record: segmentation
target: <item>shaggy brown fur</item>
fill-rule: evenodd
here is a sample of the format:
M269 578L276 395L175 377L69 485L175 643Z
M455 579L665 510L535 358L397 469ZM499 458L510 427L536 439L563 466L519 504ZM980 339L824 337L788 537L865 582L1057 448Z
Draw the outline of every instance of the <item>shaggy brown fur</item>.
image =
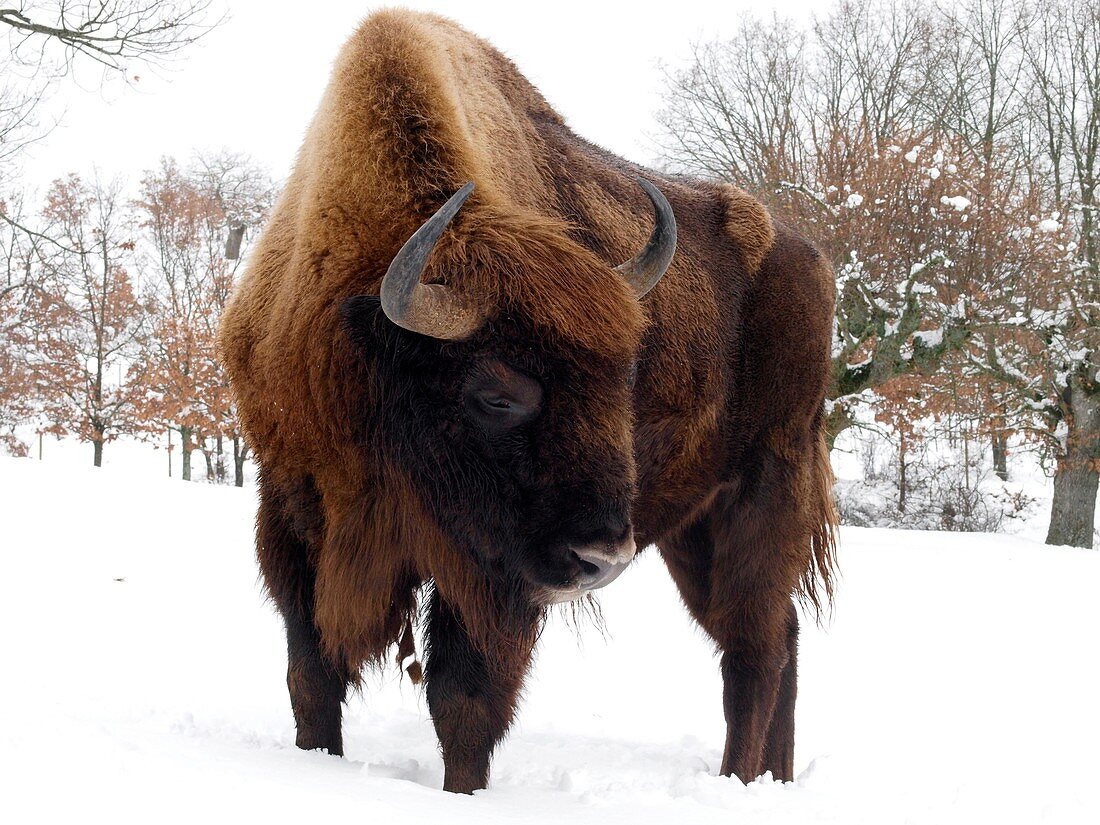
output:
M222 323L221 345L262 475L257 541L263 577L287 625L290 688L301 745L341 752L340 701L365 662L378 662L407 628L421 583L432 582L425 681L446 764L445 788L466 792L485 785L491 749L508 727L543 611L539 588L561 574L557 550L578 535L634 530L638 546L658 545L689 609L721 648L728 733L723 771L748 780L764 770L792 779L797 618L790 599L800 588L816 600L815 575L828 591L834 521L822 418L833 310L833 275L817 251L745 193L730 186L657 175L578 139L505 56L447 19L390 10L368 18L342 50L292 175ZM376 307L380 282L399 247L467 179L478 187L435 250L424 280L446 283L485 312L486 326L468 343L444 343L398 329ZM484 363L498 359L534 377L547 392L539 420L508 440L487 438L462 410L463 382ZM666 276L641 303L612 267L641 250L652 226L652 207L634 179L654 181L671 203L679 225L678 252Z

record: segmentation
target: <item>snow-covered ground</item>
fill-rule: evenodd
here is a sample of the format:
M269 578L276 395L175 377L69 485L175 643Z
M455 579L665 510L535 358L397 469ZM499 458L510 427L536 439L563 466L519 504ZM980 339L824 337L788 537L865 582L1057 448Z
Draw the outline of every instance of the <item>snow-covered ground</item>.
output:
M840 557L843 575L833 620L820 630L807 621L803 635L795 783L760 780L747 786L717 775L724 732L717 661L709 644L691 625L655 552L649 551L601 598L608 634L555 617L544 635L517 725L495 759L491 788L470 798L443 794L441 762L423 696L393 671L368 678L365 692L351 701L345 719L346 760L294 749L281 624L261 596L251 551L253 491L138 477L119 468L1 459L3 675L0 684L0 821L261 822L328 820L379 823L775 823L1094 823L1100 820L1100 553L1039 545L1022 537L844 529Z

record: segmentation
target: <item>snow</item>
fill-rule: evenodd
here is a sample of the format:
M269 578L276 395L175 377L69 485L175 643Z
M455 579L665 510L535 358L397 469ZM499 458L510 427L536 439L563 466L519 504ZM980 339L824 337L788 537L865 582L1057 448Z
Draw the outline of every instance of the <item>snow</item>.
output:
M649 549L601 598L607 633L554 616L545 632L516 726L496 757L491 787L470 799L441 792L442 764L421 691L391 672L370 676L345 713L346 759L294 749L281 623L261 597L250 543L255 492L154 478L119 466L97 470L48 461L1 459L0 490L6 509L0 618L5 630L5 677L0 683L0 767L6 780L0 815L6 821L79 821L100 810L119 822L257 821L266 823L335 818L387 823L774 823L1091 823L1100 805L1100 681L1094 652L1100 623L1100 554L1003 536L844 529L840 553L843 575L832 619L822 628L803 622L795 783L741 782L717 776L724 733L719 672L711 646L689 621L655 551Z
M930 348L935 347L942 343L944 334L944 327L939 327L929 330L919 330L912 334L915 340L919 340L923 346Z
M1037 227L1038 230L1045 233L1051 233L1059 231L1061 228L1061 223L1057 220L1050 218L1048 218L1038 222Z
M853 193L848 195L845 201L845 206L850 209L858 208L864 201L864 198L861 194Z
M941 203L945 205L953 207L957 211L962 211L966 209L971 205L971 201L964 196L958 195L960 196L946 197L948 196L941 197Z

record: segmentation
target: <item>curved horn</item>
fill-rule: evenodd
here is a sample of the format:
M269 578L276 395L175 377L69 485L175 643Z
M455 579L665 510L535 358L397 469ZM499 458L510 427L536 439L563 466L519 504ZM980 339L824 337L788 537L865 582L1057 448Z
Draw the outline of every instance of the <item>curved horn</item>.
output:
M654 204L656 224L650 238L644 249L635 257L615 268L633 287L638 298L642 297L652 289L664 275L674 256L677 239L676 221L671 206L660 190L647 180L639 178L638 182Z
M380 293L381 305L386 316L394 323L410 331L443 340L462 340L473 334L483 323L482 315L465 302L449 287L438 284L422 284L420 279L428 259L440 236L474 190L474 182L469 182L457 192L408 239L392 261L382 282Z

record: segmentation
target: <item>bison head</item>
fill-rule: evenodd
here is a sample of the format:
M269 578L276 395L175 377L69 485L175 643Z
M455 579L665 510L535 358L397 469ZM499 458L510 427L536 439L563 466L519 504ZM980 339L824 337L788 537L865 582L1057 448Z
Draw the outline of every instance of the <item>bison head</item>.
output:
M441 530L470 561L520 587L533 601L547 603L571 599L614 581L636 553L630 510L635 490L633 442L633 392L642 324L638 299L656 284L671 262L676 242L675 220L666 198L647 181L640 181L656 209L656 226L644 250L614 271L578 243L568 240L562 224L510 233L499 215L482 243L457 237L448 258L436 262L433 275L467 288L423 282L429 255L474 188L472 183L462 188L413 234L388 266L379 295L353 298L344 306L349 330L373 368L362 401L363 442L406 473Z

